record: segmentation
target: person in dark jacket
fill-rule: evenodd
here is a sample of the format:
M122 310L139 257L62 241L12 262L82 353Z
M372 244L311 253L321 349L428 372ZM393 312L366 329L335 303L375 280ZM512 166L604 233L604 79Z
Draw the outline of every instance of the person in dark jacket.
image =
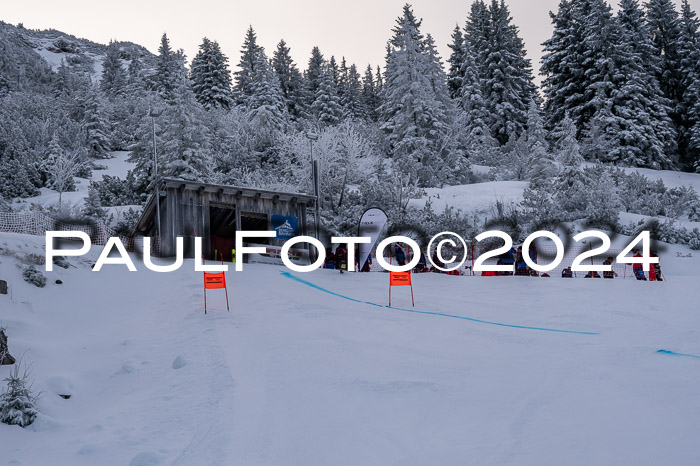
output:
M326 247L326 257L324 265L324 268L330 269L334 269L335 267L335 255L333 251L330 247Z
M509 265L510 265L514 264L517 253L515 247L511 247L511 249L507 252L500 256L500 260L502 261L502 264Z
M433 252L432 259L432 263L435 267L433 267L431 271L435 273L442 273L442 271L438 268L437 267L440 267L444 268L444 264L438 257L437 249Z
M419 260L416 266L413 270L414 273L423 273L428 271L427 268L426 260L425 255L421 253Z
M339 270L341 274L347 269L347 250L345 246L339 245L335 251L335 267Z
M573 278L573 271L572 273L571 267L566 267L566 268L562 270L562 275L561 273L562 278Z
M607 279L612 279L618 276L618 274L612 270L608 271L604 271L603 273L603 277ZM603 265L612 265L613 263L613 258L614 257L610 256L603 262Z
M370 272L370 267L372 264L372 258L371 254L369 254L366 261L365 262L362 267L361 272Z
M404 252L402 248L397 244L394 250L395 252L395 257L399 266L402 266L406 264L406 257Z
M529 276L529 271L527 265L524 260L522 246L517 248L517 254L515 262L515 275L524 276Z

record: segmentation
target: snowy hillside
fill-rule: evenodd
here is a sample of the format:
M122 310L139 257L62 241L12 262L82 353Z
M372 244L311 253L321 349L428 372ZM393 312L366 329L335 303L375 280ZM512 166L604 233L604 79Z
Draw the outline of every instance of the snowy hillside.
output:
M0 32L14 36L23 47L23 53L35 53L43 59L55 72L59 67L63 63L72 70L76 72L87 72L95 82L99 81L102 73L102 65L106 52L107 47L103 44L99 44L83 38L78 38L70 34L52 29L48 30L35 30L18 27L5 23L0 23ZM134 56L149 64L153 64L154 56L144 47L128 42L118 42L124 65L128 64Z
M43 290L23 282L17 265L25 253L41 253L43 238L0 234L0 274L9 280L11 295L0 295L0 319L7 328L11 352L33 366L34 388L43 392L38 420L27 429L0 424L3 459L12 464L251 464L658 464L691 464L700 461L697 384L700 349L697 329L699 258L667 258L668 282L460 277L429 274L415 276L416 307L411 309L408 291L394 293L394 308L386 308L388 276L380 273L340 275L332 271L288 275L277 266L254 265L228 276L232 310L226 313L223 293L208 292L210 314L202 313L202 278L189 260L177 273L128 272L113 265L96 274L89 269L99 250L84 259L71 259L72 267L47 274L48 284ZM9 367L1 367L0 376L7 376ZM695 356L672 355L661 349Z

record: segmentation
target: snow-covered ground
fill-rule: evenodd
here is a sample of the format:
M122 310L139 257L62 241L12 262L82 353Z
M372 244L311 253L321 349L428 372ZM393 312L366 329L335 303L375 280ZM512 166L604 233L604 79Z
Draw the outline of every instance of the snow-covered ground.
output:
M244 272L228 274L232 312L226 312L223 292L208 292L210 314L203 315L202 277L188 260L177 273L155 274L137 262L138 273L109 265L97 274L90 269L100 251L95 247L85 259L70 258L73 267L45 273L49 282L42 290L21 280L27 253L43 256L44 238L0 233L0 279L9 281L10 295L0 295L0 324L7 327L11 353L32 365L34 390L43 392L38 420L27 429L0 425L1 462L18 465L51 464L199 465L434 464L697 464L700 460L699 338L700 253L672 244L660 252L667 281L660 283L614 280L462 277L428 274L414 276L416 307L411 307L408 289L394 289L393 308L386 307L388 278L384 273L346 274L323 270L307 274L286 274L282 267L249 264ZM507 181L432 189L411 204L421 208L429 197L438 212L448 205L470 212L488 212L496 202L517 203L527 183ZM126 153L116 153L91 179L98 180L105 174L124 177L130 166ZM700 175L651 171L669 186L690 185L700 191ZM90 180L78 180L78 192L64 194L64 200L81 203ZM26 200L47 205L58 201L57 193L45 189L40 196ZM619 249L630 239L614 237L613 247ZM625 224L644 217L624 214L620 220ZM0 367L0 379L8 375L10 367Z
M448 206L458 208L465 212L470 213L478 210L487 209L499 202L507 206L519 203L522 199L523 192L528 186L528 181L495 181L465 185L448 186L443 188L426 188L426 196L420 199L412 200L409 204L418 208L422 208L428 199L431 201L432 207L436 212L441 212Z
M447 206L460 209L467 213L478 211L488 212L493 209L497 201L502 203L506 206L520 202L523 196L523 192L528 186L528 181L494 181L488 182L426 189L426 195L420 199L412 200L409 204L422 209L428 199L432 202L433 208L440 213ZM652 180L662 180L667 187L672 188L684 186L691 187L700 193L700 174L661 170L656 170L636 168L623 168L628 173L636 171ZM483 175L489 173L490 167L473 165L472 171ZM627 214L623 212L621 222L625 224L632 220L634 214ZM678 223L689 228L694 228L700 226L688 221ZM592 165L590 162L585 165Z
M656 170L641 168L622 168L628 173L637 172L645 176L651 180L656 180L661 179L667 187L672 188L684 186L689 186L700 192L700 174L696 173L689 173L665 170Z
M43 238L0 233L0 277L9 281L12 295L0 295L0 319L7 328L11 352L33 365L34 388L42 393L40 418L29 429L0 425L0 449L7 464L255 465L310 464L697 464L700 460L699 358L658 353L659 349L700 356L698 311L700 260L670 254L663 258L669 281L659 283L615 280L455 277L432 274L414 275L416 308L411 307L409 289L394 289L393 308L387 308L387 274L343 274L324 270L288 277L279 266L253 265L228 277L232 309L227 314L223 292L208 292L210 314L202 313L202 277L188 260L177 273L156 274L137 263L138 273L129 273L121 266L107 266L99 273L89 270L99 250L84 259L70 258L75 267L47 272L48 284L41 290L22 281L18 260L5 254L42 253ZM9 374L9 367L0 367L0 378Z

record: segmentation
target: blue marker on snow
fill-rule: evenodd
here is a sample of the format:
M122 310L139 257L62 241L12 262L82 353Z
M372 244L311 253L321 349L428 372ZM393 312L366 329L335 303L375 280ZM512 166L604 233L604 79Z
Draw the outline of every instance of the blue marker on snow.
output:
M673 351L662 349L660 349L656 351L657 354L661 354L673 356L678 356L694 358L700 359L700 356L691 354L679 353Z
M565 333L587 335L597 335L600 333L592 332L557 329L510 324L488 321L469 317L429 311L422 311L414 309L407 309L390 306L381 305L376 303L355 299L327 289L308 281L298 277L288 272L281 272L281 275L298 282L328 294L360 304L366 304L377 307L389 309L397 311L451 318L470 321L490 325L520 329L542 331L560 333Z

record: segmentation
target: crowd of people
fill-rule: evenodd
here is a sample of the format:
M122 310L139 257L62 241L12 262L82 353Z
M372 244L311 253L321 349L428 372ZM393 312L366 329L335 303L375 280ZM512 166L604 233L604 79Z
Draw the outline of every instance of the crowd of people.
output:
M550 277L549 273L541 273L529 267L525 259L526 253L533 263L537 263L537 248L532 242L525 254L521 246L512 248L504 254L498 257L497 265L512 265L514 271L487 271L481 272L481 276L514 276ZM338 245L335 250L327 247L324 268L338 270L342 273L348 270L347 257L348 251L344 245ZM439 269L446 266L440 259L438 253L434 251L430 266L426 261L426 254L422 253L416 266L412 269L413 273L433 272L451 275L461 275L460 270L446 272ZM632 263L632 271L636 280L663 281L660 264L651 264L648 274L644 271L643 263ZM389 261L401 266L409 262L412 257L410 248L405 247L397 243L390 248ZM370 272L373 261L371 253L363 264L359 264L359 250L356 250L353 270L357 272ZM619 277L618 273L612 269L601 273L594 271L588 271L583 278L596 278L613 279ZM561 273L561 278L574 278L576 274L570 266L564 268ZM614 265L614 260L613 256L608 256L602 265ZM633 250L634 257L643 257L638 250ZM658 257L657 251L651 251L652 257ZM467 267L463 272L471 273L471 268Z

